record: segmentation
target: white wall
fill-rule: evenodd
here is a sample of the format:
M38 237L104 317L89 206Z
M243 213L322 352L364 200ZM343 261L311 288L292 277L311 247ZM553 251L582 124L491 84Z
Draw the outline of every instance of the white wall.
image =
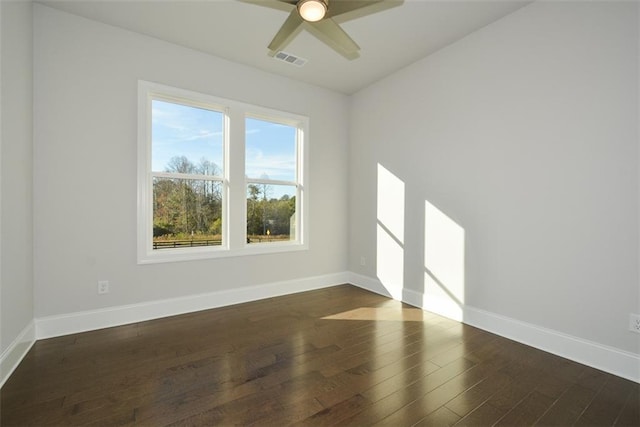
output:
M640 353L640 337L627 330L629 313L640 313L638 259L638 5L634 2L536 2L354 95L351 106L350 193L350 271L379 280L389 288L402 285L402 297L419 295L436 309L455 309L451 294L466 306L635 354ZM381 213L377 213L377 198L399 199L377 192L379 164L392 174L395 188L404 189L404 235L390 239L386 230L376 232ZM442 213L437 215L454 235L449 244L463 234L462 261L464 275L447 273L447 260L425 259L431 245L443 244L429 232L432 210L424 202L432 204ZM401 262L398 270L388 265L392 255ZM440 284L424 269L426 263L438 264L430 269ZM389 257L380 259L378 251L387 251ZM443 247L456 256L457 247ZM366 258L366 266L360 266L361 255Z
M346 96L270 74L177 46L54 10L41 5L35 5L34 132L35 316L40 317L219 291L347 271L347 177L348 101ZM136 265L136 181L137 85L138 78L300 114L310 117L310 250L292 253L148 265ZM96 292L96 280L110 280L111 293L99 296Z
M0 5L0 65L0 140L1 144L0 185L0 252L2 256L0 263L0 385L32 342L33 336L32 321L33 317L32 222L32 67L32 27L31 4L27 2L12 2L2 1Z

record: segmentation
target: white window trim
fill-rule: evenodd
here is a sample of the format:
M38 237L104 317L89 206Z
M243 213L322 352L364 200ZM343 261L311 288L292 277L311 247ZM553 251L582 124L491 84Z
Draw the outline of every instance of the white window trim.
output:
M144 264L196 260L308 250L308 226L309 221L308 194L308 117L252 105L155 83L140 80L138 86L138 170L137 215L137 263ZM225 113L225 135L223 155L223 176L208 177L204 178L223 182L222 231L223 244L219 246L152 250L153 228L152 182L153 176L167 176L172 174L151 171L151 99L160 99L192 106L216 110ZM245 117L258 118L290 125L298 128L297 165L297 182L245 178ZM246 183L259 181L271 184L296 185L296 240L283 242L246 244ZM190 178L182 174L179 178Z

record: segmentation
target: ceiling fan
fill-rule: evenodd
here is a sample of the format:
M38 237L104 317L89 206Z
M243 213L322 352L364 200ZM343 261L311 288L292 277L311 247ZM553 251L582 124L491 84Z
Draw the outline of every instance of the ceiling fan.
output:
M349 60L358 59L360 46L343 30L335 19L341 22L353 19L401 5L404 0L242 0L250 3L291 12L268 46L269 55L273 56L291 42L303 28L307 30L316 37Z

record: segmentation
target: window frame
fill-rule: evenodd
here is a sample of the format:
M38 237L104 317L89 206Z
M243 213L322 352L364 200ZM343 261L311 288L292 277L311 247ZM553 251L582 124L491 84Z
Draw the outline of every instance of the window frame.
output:
M308 133L309 119L304 116L249 104L147 81L138 80L138 151L137 216L137 264L144 264L196 260L308 250ZM247 177L245 173L245 118L251 118L289 125L296 128L296 239L287 241L264 243L247 243L247 213L246 192L247 184L256 180ZM224 116L223 156L222 175L218 176L166 173L152 170L152 100L158 100L220 112ZM158 250L153 249L153 177L218 181L222 183L222 245ZM268 184L295 184L288 181L269 180Z

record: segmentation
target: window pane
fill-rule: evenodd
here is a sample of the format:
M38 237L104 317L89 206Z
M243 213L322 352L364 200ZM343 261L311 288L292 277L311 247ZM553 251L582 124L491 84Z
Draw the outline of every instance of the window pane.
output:
M247 243L257 243L276 242L296 240L296 186L272 185L253 183L247 183Z
M222 185L220 181L162 178L154 177L153 182L153 249L221 245L222 241Z
M223 113L200 108L193 107L157 100L152 100L152 171L157 172L171 172L221 176L223 161Z
M248 178L259 178L286 181L296 181L296 143L297 129L291 126L250 118L246 118L246 133L245 172Z

